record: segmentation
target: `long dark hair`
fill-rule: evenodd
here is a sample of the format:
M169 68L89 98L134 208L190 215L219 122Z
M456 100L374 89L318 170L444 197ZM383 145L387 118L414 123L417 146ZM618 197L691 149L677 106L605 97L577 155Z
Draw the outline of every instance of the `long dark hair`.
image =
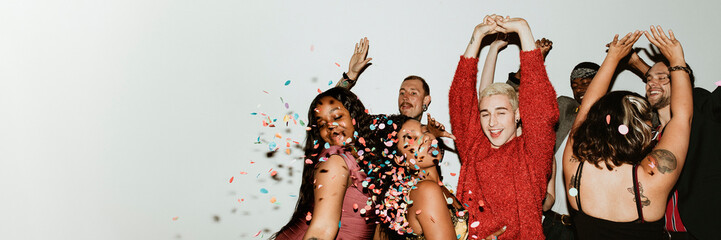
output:
M320 136L319 128L315 125L317 118L314 110L322 98L329 96L339 101L349 112L355 129L353 141L344 148L357 150L359 155L359 165L364 173L369 174L376 169L376 166L394 153L395 143L390 148L385 144L394 136L396 131L407 117L396 115L389 116L383 115L372 115L368 114L363 104L354 93L344 88L335 87L317 95L311 103L308 112L308 124L310 128L306 135L304 150L304 162L311 160L310 164L304 164L302 176L302 181L295 210L289 222L277 232L281 232L291 227L295 221L304 217L307 212L311 212L314 199L314 170L323 149L325 142Z
M636 164L642 160L652 149L652 128L648 123L652 118L652 110L647 100L636 93L625 91L615 91L609 93L601 98L590 108L585 121L578 127L573 136L573 154L581 161L593 163L598 169L601 162L605 163L607 169L610 170L625 163ZM622 134L619 129L620 124L628 128L628 133Z

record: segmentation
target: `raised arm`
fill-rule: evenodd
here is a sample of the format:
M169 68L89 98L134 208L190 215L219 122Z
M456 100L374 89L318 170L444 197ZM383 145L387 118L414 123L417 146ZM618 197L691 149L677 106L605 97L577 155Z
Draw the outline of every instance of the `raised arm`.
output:
M572 126L570 136L572 136L576 128L585 120L591 106L603 96L606 94L616 69L620 60L624 57L629 54L634 43L641 37L641 31L636 31L632 33L629 33L619 40L617 33L614 37L613 40L609 45L609 49L607 55L595 76L589 86L579 107L578 113Z
M480 50L481 39L489 34L496 33L498 28L493 19L499 17L495 15L489 15L484 18L484 22L475 27L470 41L463 56L462 55L449 90L449 107L451 126L457 139L455 142L459 155L463 155L465 151L471 151L470 148L479 141L483 144L489 144L488 138L483 137L480 121L476 85L478 66L478 61L477 57ZM461 157L461 161L466 160Z
M336 87L341 87L346 88L350 90L355 84L361 74L369 64L372 58L367 58L367 55L369 47L369 40L365 37L355 44L354 52L350 60L348 72L340 79L336 85Z
M651 171L644 171L652 177L659 178L653 180L665 189L670 191L677 179L684 164L688 147L693 109L692 89L689 74L682 68L687 67L681 44L675 37L672 31L669 31L669 37L667 37L660 26L652 27L650 32L643 32L649 41L656 46L668 60L670 65L669 69L671 76L671 107L672 118L666 126L662 138L653 150L647 156L644 160L645 164L652 165Z
M483 67L480 84L478 88L479 93L481 91L494 82L494 77L497 60L498 54L501 49L507 46L508 42L505 38L505 34L499 32L497 39L490 44L486 59Z
M342 157L338 155L332 155L325 161L317 164L314 174L315 178L314 191L314 206L310 225L303 239L335 239L339 228L339 223L341 215L343 201L349 178L349 171Z

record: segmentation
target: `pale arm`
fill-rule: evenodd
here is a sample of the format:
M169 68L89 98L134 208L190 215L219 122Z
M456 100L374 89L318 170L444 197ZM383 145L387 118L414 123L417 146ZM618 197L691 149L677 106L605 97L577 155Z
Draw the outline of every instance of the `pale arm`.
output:
M547 211L551 209L553 207L555 200L555 180L557 176L556 173L556 162L554 159L552 166L551 173L551 177L548 183L546 197L545 199L542 207L543 211Z
M338 155L332 155L327 161L318 163L315 170L314 199L314 206L310 225L303 239L310 239L314 238L321 239L335 239L339 226L342 209L343 200L349 179L349 171L342 157Z
M369 47L369 42L367 38L362 38L359 42L355 44L354 52L350 59L348 72L346 74L348 78L341 78L336 85L336 87L342 87L350 90L354 86L360 75L370 64L371 58L367 58L367 55Z
M478 92L480 92L488 86L494 82L494 77L497 60L498 54L500 50L509 43L504 39L500 39L501 34L499 32L499 38L495 40L490 44L486 59L482 69L480 85L479 84Z

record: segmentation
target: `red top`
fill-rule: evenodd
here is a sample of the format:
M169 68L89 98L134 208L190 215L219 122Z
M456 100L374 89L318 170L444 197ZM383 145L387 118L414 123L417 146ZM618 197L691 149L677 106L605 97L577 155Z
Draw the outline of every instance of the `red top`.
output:
M522 135L513 139L497 149L492 149L490 142L483 132L481 127L476 88L478 59L461 57L449 92L449 106L452 131L457 138L455 142L462 165L458 185L458 199L466 205L470 215L469 223L480 222L478 226L470 229L470 234L482 239L507 225L507 230L500 237L506 239L544 239L541 223L543 202L552 164L555 135L553 127L558 118L558 110L556 102L556 94L548 78L540 50L520 52L521 72L521 83L519 89L519 105L523 128Z

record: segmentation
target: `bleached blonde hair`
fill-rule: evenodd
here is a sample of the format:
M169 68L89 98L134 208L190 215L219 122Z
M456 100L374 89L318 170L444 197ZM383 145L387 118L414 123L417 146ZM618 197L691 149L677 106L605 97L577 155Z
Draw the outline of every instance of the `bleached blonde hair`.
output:
M508 84L504 83L494 83L483 89L479 94L479 105L481 100L485 97L496 95L506 95L509 99L511 105L514 111L518 109L518 95L514 88Z

